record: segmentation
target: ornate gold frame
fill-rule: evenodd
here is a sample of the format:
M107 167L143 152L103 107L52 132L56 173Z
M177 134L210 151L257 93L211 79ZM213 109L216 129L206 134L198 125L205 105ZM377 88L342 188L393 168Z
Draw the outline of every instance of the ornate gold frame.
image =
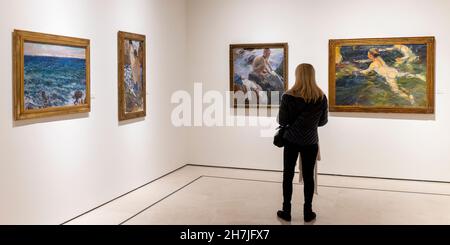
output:
M142 35L124 32L119 31L118 34L118 105L118 109L119 121L123 121L142 117L146 117L146 36ZM140 112L125 113L125 98L124 67L124 60L125 56L124 44L125 40L132 40L141 41L143 44L143 51L144 49L143 58L143 83L142 94L144 101L144 110Z
M13 71L14 107L14 114L15 120L23 120L56 116L77 113L86 113L90 112L91 105L90 100L90 40L77 38L53 35L19 30L15 30L13 34ZM86 99L85 104L81 105L47 108L43 109L25 110L24 105L24 42L29 42L46 44L67 46L84 48L86 53Z
M233 78L234 76L233 49L250 49L281 48L284 50L284 55L285 59L284 64L284 73L283 75L285 79L284 84L284 88L287 92L289 85L288 75L289 63L289 56L288 58L289 50L288 43L269 43L265 44L261 43L259 44L234 44L230 45L229 57L230 61L229 60L230 66L230 90L233 94L234 90L234 82ZM236 100L232 94L232 106L235 108L243 107L248 108L250 107L249 104L243 105L238 105ZM270 105L266 105L262 107L269 109L273 107L279 107L277 106ZM262 108L259 103L256 108Z
M404 37L402 38L379 38L357 39L337 39L329 41L329 94L330 112L361 112L384 113L404 113L427 114L433 114L435 109L435 37ZM427 44L427 97L428 103L426 107L405 108L401 107L374 107L352 106L342 106L336 105L336 68L335 64L336 56L336 48L343 46L366 45L394 45L397 44Z

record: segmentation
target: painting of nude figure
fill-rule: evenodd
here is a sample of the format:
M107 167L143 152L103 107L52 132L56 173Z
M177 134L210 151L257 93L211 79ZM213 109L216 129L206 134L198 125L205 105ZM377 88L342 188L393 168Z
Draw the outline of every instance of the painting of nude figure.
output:
M141 35L122 32L119 32L119 119L120 121L132 119L140 117L145 117L146 113L146 90L145 61L145 36Z
M330 112L359 112L416 113L433 114L434 108L434 37L420 37L418 38L393 38L369 39L330 40L329 80L330 84Z
M287 76L288 72L288 47L286 43L281 43L277 44L243 44L230 46L230 90L234 96L234 107L263 107L267 108L279 106L282 94L287 90L288 82Z

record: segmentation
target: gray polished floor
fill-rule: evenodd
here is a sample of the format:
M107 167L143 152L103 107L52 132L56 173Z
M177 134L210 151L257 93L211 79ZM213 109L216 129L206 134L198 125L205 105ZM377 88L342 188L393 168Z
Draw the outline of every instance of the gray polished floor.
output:
M281 183L281 173L277 172L187 166L173 173L131 193L72 220L67 224L101 224L154 225L241 224L270 225L287 224L302 225L302 184L294 183L293 214L293 221L289 223L280 221L275 214L280 207L282 198ZM450 184L408 181L328 176L320 175L318 193L314 200L314 208L319 217L313 224L319 225L338 224L412 224L450 224Z

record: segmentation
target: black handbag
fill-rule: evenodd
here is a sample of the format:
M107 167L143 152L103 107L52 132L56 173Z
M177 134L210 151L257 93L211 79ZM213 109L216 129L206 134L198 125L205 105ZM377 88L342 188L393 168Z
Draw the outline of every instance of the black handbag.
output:
M285 132L288 127L289 126L279 126L275 135L274 138L273 144L278 147L281 148L285 146L285 142L284 135Z

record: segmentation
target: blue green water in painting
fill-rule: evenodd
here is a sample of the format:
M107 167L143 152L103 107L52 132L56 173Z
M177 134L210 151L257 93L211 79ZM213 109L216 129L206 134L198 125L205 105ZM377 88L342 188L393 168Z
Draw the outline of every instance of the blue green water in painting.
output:
M397 50L388 50L393 45L375 45L345 46L341 47L340 52L342 56L342 61L336 65L336 104L346 106L369 106L392 107L423 107L427 105L427 81L425 81L427 66L427 45L419 44L410 45L405 44L416 58L410 62L400 63L395 61L404 55ZM362 74L361 71L367 69L371 63L368 59L368 50L379 50L379 54L389 68L395 69L400 75L395 78L397 84L400 90L404 95L403 97L393 91L387 82L385 77L381 76L375 72L371 72L367 74ZM415 100L408 99L407 96L414 99Z
M84 104L86 96L86 63L85 59L38 56L24 56L24 85L25 107L26 110L68 106L80 104Z

